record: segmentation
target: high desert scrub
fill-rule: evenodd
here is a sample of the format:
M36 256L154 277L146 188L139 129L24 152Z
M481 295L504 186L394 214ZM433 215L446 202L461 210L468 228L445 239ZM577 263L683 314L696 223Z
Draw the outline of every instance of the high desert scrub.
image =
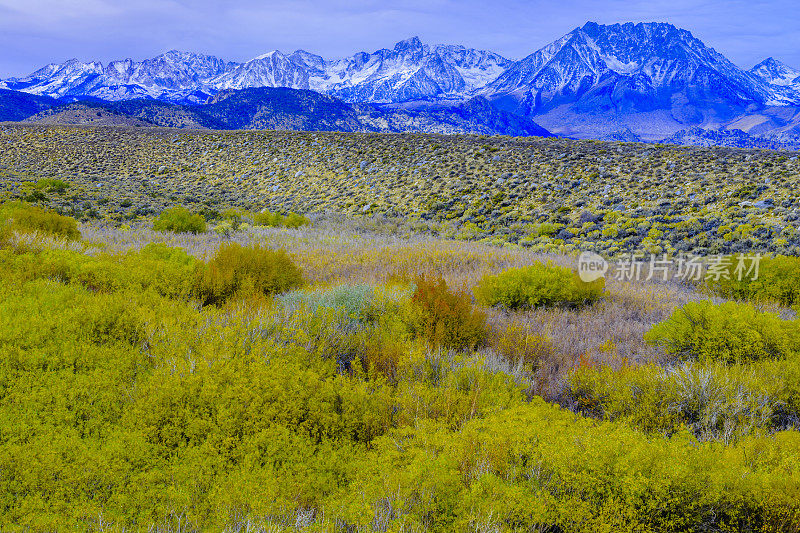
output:
M153 229L157 231L168 231L178 233L204 233L206 230L206 222L200 214L193 214L188 209L178 206L163 211L153 223Z
M645 340L663 347L667 352L684 360L719 361L726 363L745 363L769 359L783 358L800 352L800 322L781 319L777 314L758 311L753 305L728 302L718 305L708 301L688 303L675 311L669 319L654 326L645 336Z
M302 285L303 281L301 272L283 250L273 250L259 246L244 247L236 243L231 243L221 246L214 257L207 264L202 264L195 272L194 293L204 305L218 304L238 295L259 295L268 296L284 292Z
M284 215L277 213L273 213L267 210L265 210L252 215L253 224L257 226L279 227L296 228L310 224L310 220L305 216L295 213L291 213Z
M611 258L634 252L674 255L683 252L713 255L756 251L793 256L800 255L800 210L795 193L800 177L800 161L794 152L691 147L546 138L520 138L461 135L376 134L309 132L219 132L87 127L12 126L0 128L0 173L0 197L25 198L40 180L68 180L70 188L44 193L37 203L80 220L111 220L120 225L148 219L177 204L197 213L221 213L231 208L242 212L299 213L311 219L344 216L374 230L405 235L423 232L437 237L525 247L537 252L567 254L589 249Z
M487 337L486 317L481 311L473 309L469 296L465 293L451 291L443 278L433 279L421 277L415 281L416 289L411 300L418 314L415 325L424 337L437 346L455 349L472 349L484 343Z
M0 529L12 531L95 530L99 531L554 532L800 531L800 329L785 292L734 291L676 280L614 279L581 288L574 273L577 250L590 249L611 256L632 250L668 253L793 252L795 160L778 153L503 138L114 130L0 126L0 168L7 197L18 198L41 179L62 177L72 185L63 190L46 190L37 203L80 220L80 241L34 230L16 230L0 246ZM202 215L219 230L200 233L153 230L153 218L176 204ZM307 213L313 225L256 224L264 208L271 213ZM779 282L793 261L766 267Z
M756 265L754 257L726 257L718 274L706 280L708 286L713 293L729 298L762 302L775 302L786 307L800 306L800 257L776 256L758 258Z

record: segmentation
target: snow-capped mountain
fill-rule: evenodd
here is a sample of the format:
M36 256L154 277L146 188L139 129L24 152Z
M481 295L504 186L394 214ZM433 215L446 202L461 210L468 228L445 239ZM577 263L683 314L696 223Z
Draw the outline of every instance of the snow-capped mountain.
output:
M694 125L714 127L748 111L753 106L776 106L800 104L800 96L792 88L770 84L761 77L741 69L687 31L665 23L634 23L602 25L591 22L576 29L513 65L481 92L501 108L532 117L550 130L569 135L596 136L628 128L647 139L654 139Z
M781 62L769 57L751 69L750 73L755 75L773 85L786 86L800 85L800 71L792 68Z
M448 45L425 45L416 37L396 43L393 50L383 49L370 54L363 52L348 58L328 63L325 75L313 79L311 88L334 95L350 102L394 103L437 98L466 98L501 74L513 62L495 53Z
M329 61L301 49L288 55L276 50L239 65L210 82L216 90L238 89L262 87L283 87L312 90L337 97L350 102L392 103L439 98L465 99L501 74L512 62L500 56L490 52L449 45L425 45L416 37L397 43L393 49L382 49L372 53L361 52L343 59Z
M628 137L654 141L696 127L715 130L731 125L752 135L795 136L797 127L794 110L800 109L800 72L770 58L746 72L685 30L666 23L632 23L605 25L589 22L519 61L512 61L492 52L451 45L428 45L415 36L388 48L330 60L303 50L287 53L275 50L242 63L229 62L217 57L174 51L139 62L128 59L109 63L70 61L45 67L25 77L0 82L0 87L42 96L73 99L93 97L108 101L150 98L185 104L202 104L222 91L278 87L311 90L352 103L376 103L411 109L420 103L456 105L476 96L484 97L499 109L529 118L556 134L599 139L627 131Z
M205 99L216 90L208 85L210 81L230 69L234 65L212 56L175 51L171 51L139 63L130 59L109 62L105 67L99 62L83 63L73 58L61 65L51 64L23 78L5 80L4 85L9 89L58 98L67 97L92 97L112 101L140 98L150 98L168 100L183 100L197 102Z
M513 62L491 52L450 45L426 45L415 37L400 42L392 49L384 49L371 53L362 52L343 59L329 61L303 50L287 54L275 50L243 63L227 62L215 57L174 51L140 62L131 60L113 61L106 66L97 62L87 63L71 60L61 65L50 65L24 78L7 80L4 85L10 89L54 97L89 96L111 101L147 97L172 101L186 101L197 103L220 91L264 87L282 87L314 90L352 102L388 103L437 98L465 99L501 74Z
M62 64L50 64L38 70L23 78L4 80L4 86L9 89L26 92L40 96L60 97L65 96L73 92L85 93L87 88L91 87L97 78L103 74L103 65L98 62L85 63L75 59L71 59Z
M602 25L587 23L515 64L484 90L492 98L515 98L533 109L575 101L587 96L604 96L610 104L620 104L645 108L669 103L678 93L690 100L708 102L723 101L737 104L760 103L770 105L783 105L793 100L788 92L769 86L762 78L742 70L687 31L665 23L651 23Z
M305 52L299 51L289 56L285 55L279 51L275 50L238 65L210 81L210 85L217 91L235 89L267 87L281 87L299 89L309 89L310 67L303 62Z

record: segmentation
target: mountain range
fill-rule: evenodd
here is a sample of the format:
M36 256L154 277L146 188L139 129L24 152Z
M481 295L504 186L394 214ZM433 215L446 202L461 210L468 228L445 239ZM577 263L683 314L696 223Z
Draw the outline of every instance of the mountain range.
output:
M339 100L357 112L358 106L370 105L367 113L426 113L426 120L433 120L432 110L472 104L485 115L485 101L498 110L538 124L556 134L580 138L608 138L625 131L644 141L656 141L699 128L706 130L740 130L751 137L779 144L800 143L800 72L770 57L749 70L743 70L687 31L665 23L632 23L605 25L588 22L517 62L492 52L451 45L427 45L415 37L371 53L361 52L342 59L329 59L301 50L286 54L276 50L239 64L208 55L173 51L139 62L128 59L109 63L72 61L47 66L25 77L0 81L2 88L65 101L90 98L111 102L148 98L182 105L211 104L218 95L237 90L278 87L313 91Z
M36 113L23 118L28 123L69 125L116 125L190 128L260 130L266 129L285 130L362 132L414 132L448 134L460 133L525 136L548 136L552 135L530 119L497 109L481 96L460 103L422 106L416 109L397 109L371 104L348 104L339 99L309 90L263 87L221 91L205 104L179 104L150 99L138 99L110 102L94 99L70 102L16 92L0 90L0 121L3 117L4 102L10 98L12 103L28 98L25 108ZM52 105L40 104L41 100L50 101Z

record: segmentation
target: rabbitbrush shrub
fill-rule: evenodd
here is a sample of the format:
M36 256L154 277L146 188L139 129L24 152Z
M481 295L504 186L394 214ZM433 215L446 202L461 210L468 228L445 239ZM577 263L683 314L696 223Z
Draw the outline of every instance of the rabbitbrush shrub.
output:
M50 235L72 241L80 240L81 234L77 227L77 222L72 218L22 202L15 201L7 203L0 207L0 232L7 234L11 232L36 232Z
M271 295L281 293L301 286L303 282L302 275L299 269L282 249L276 251L260 246L243 247L235 242L221 245L217 253L207 265L198 266L195 276L195 294L205 305L222 303L237 294L254 294Z
M486 275L474 290L477 300L488 306L501 306L509 309L532 308L541 306L565 304L575 306L592 303L602 296L605 285L602 278L590 283L582 282L577 273L567 268L550 264L536 263L526 267L509 269L494 276Z
M288 215L284 216L278 213L273 213L266 210L253 215L253 221L256 226L281 227L296 228L310 224L310 220L305 216L294 213L289 213Z
M794 396L784 383L784 372L775 372L775 368L762 368L749 365L729 366L723 363L688 361L667 369L654 364L638 365L623 365L619 370L606 366L579 366L568 376L566 396L579 411L611 420L620 420L647 432L671 435L686 427L701 441L719 440L727 443L761 432L784 429L778 413L786 410Z
M188 209L178 206L163 211L155 221L152 228L157 231L181 233L191 233L196 234L206 232L206 223L204 219L201 215L191 213Z
M752 264L752 259L745 259L743 272L737 272L739 265L739 257L728 257L719 279L708 279L707 284L714 293L729 298L758 301L773 301L788 307L800 305L800 257L786 256L762 257L758 264L757 276Z
M192 277L201 262L178 248L173 248L161 243L150 243L138 251L132 251L122 254L109 254L87 255L72 250L48 249L38 252L13 253L9 251L0 254L0 268L15 271L25 280L45 278L82 286L92 291L106 293L127 290L139 293L150 291L166 297L185 300L191 296Z
M797 321L782 320L777 314L757 311L752 305L729 302L718 305L706 301L688 303L674 312L669 319L654 326L644 337L648 342L664 347L667 352L684 360L696 359L729 363L743 363L768 359L782 358L797 351L800 346L800 335Z
M525 399L522 382L489 366L482 355L430 350L405 330L406 304L428 319L476 316L463 296L453 296L442 282L428 282L410 304L410 288L373 288L372 303L361 306L363 290L344 289L316 300L336 306L288 313L269 298L254 306L202 307L129 284L101 291L56 278L31 278L28 270L41 256L1 249L0 282L0 531L237 531L244 526L272 532L299 523L305 531L455 531L672 532L795 531L800 519L800 431L779 431L772 435L747 434L729 444L701 442L682 427L667 436L646 433L629 425L627 405L643 401L640 390L653 380L648 375L619 381L628 389L610 400L620 419L600 423L538 398ZM719 379L697 380L694 373L665 381L677 394L648 393L641 421L651 420L646 410L666 396L688 422L699 412L702 431L718 432L715 415L758 417L756 398L738 393L739 383L760 393L758 382L719 363ZM150 262L166 261L178 273L190 262L178 251L157 247L143 253ZM153 269L133 270L141 257L101 256L100 261L126 265L136 279ZM715 388L724 381L736 411L706 394L706 380ZM343 301L363 317L354 325L338 316ZM593 379L587 392L607 397L603 387L617 385L609 379ZM343 349L358 357L349 368L341 364ZM63 255L63 263L82 262L81 257ZM118 279L120 271L108 265L109 279Z

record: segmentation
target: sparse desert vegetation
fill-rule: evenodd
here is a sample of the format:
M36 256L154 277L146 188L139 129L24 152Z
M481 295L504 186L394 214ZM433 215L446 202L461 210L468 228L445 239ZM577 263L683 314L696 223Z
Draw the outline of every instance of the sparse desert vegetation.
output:
M81 128L6 125L0 128L0 173L7 197L24 198L39 180L59 179L72 185L64 191L43 192L42 204L81 220L110 220L119 223L155 216L178 203L212 221L227 209L300 213L312 218L345 216L381 232L426 233L448 239L480 241L497 245L512 244L542 252L568 254L589 248L609 257L632 252L723 254L758 251L788 255L800 254L800 209L796 194L800 179L800 161L794 152L668 146L542 138L337 133L180 131L131 128Z
M5 126L0 133L2 182L6 196L0 216L0 530L437 532L800 531L800 322L795 313L800 275L795 250L797 160L782 153L536 139L387 135L150 131L124 129ZM614 256L632 252L771 253L762 265L766 283L615 278L586 283L575 274L579 250Z

